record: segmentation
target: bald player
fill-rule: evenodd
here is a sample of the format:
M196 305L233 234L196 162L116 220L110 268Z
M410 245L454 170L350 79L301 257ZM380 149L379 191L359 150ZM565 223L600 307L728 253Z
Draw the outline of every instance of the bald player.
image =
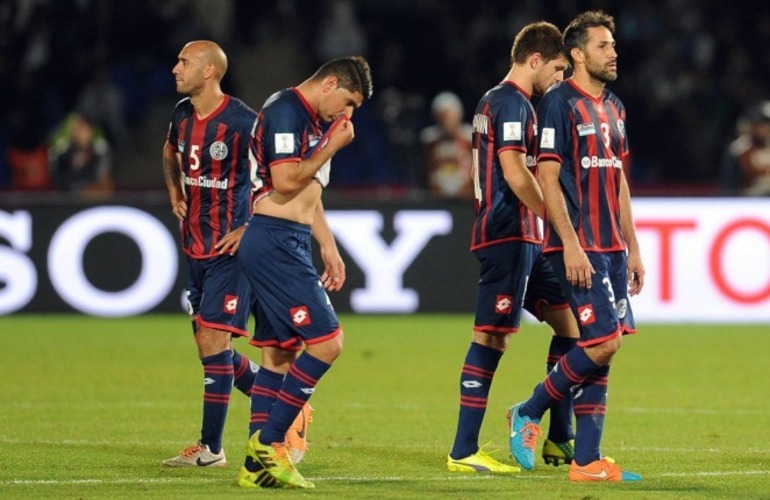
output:
M180 221L182 250L186 255L187 276L186 291L195 340L204 374L203 412L200 440L162 463L174 467L222 467L227 463L221 443L232 386L249 396L258 367L232 349L232 336L246 336L249 312L252 307L250 288L239 269L235 255L248 217L252 190L251 172L254 168L254 135L257 113L240 100L223 92L220 85L228 66L226 54L216 43L209 41L193 41L183 46L173 70L177 92L188 96L177 103L173 113L163 151L163 171L173 214ZM321 246L325 266L344 278L344 266L327 225L320 225L314 233ZM305 421L298 424L304 430L298 438L301 442L289 446L305 449ZM309 420L310 411L305 411L300 416Z

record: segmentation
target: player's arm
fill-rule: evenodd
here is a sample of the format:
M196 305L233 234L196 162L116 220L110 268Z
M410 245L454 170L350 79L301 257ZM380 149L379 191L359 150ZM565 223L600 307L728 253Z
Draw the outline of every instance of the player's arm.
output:
M585 252L582 248L577 235L570 221L566 203L560 186L559 177L561 166L558 162L546 160L538 163L538 180L541 186L546 210L551 224L561 239L564 246L564 258L567 280L574 285L591 288L591 276L595 272Z
M172 211L178 220L183 221L187 214L187 205L182 185L182 172L179 158L177 154L167 140L163 149L162 161L163 165L164 178L168 190Z
M621 231L628 247L628 261L627 259L629 294L633 296L641 292L644 285L644 281L645 271L635 230L633 219L630 196L630 190L624 172L621 170L620 174L621 178L619 198L620 204L620 221Z
M322 202L319 200L316 209L312 229L312 233L319 245L321 257L324 264L324 270L321 276L321 281L325 289L331 291L336 291L341 289L346 279L345 265L340 254L333 234L326 218Z
M316 149L309 157L296 162L282 163L276 168L271 168L271 175L274 189L281 195L290 195L302 189L310 183L317 172L341 149L350 143L354 137L354 130L352 122L346 117L342 117L333 123L326 136L328 140L323 146Z
M544 204L542 191L536 179L526 164L526 155L522 152L515 150L509 149L499 153L499 158L505 180L510 188L519 199L541 219L544 215Z

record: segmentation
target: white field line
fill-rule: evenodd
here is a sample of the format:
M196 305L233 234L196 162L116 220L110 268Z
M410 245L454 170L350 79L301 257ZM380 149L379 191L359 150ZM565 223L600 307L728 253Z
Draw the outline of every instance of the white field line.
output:
M5 444L31 446L37 445L54 446L107 446L122 447L126 446L141 447L172 446L184 446L187 442L166 440L160 441L128 441L106 440L69 439L51 440L36 440L18 439L7 436L0 435L0 443ZM741 447L729 448L657 447L618 446L611 448L622 451L661 453L729 453L734 452L770 455L770 448L745 448ZM409 445L392 444L374 445L367 445L366 448L379 449L403 449L444 450L439 446L434 446L424 443L417 443ZM332 449L342 449L354 447L346 444L333 443L328 446ZM508 453L501 448L499 453ZM606 450L611 453L610 449Z
M180 483L189 484L232 483L232 479L202 478L153 478L145 479L138 478L134 479L100 479L42 480L14 479L0 482L0 484L20 486L53 486L76 485L114 485L173 484ZM503 477L490 475L463 475L459 476L439 476L419 478L420 479L394 476L380 477L354 477L348 476L308 477L311 481L324 482L382 482L438 482L455 481L460 482L483 481ZM741 471L710 471L679 473L660 473L657 477L697 477L702 478L732 476L770 475L770 470L745 470ZM510 479L549 480L564 480L564 475L547 475L519 474ZM646 478L651 479L656 475L647 475Z
M730 415L734 414L751 415L770 415L770 410L752 409L741 409L737 408L725 409L683 408L655 408L633 407L613 407L612 411L619 411L631 413L647 413L674 414L678 415L683 414L712 415Z

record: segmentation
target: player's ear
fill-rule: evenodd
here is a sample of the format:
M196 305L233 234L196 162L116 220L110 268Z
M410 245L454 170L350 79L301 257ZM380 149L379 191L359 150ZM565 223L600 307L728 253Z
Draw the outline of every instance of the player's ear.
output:
M322 87L324 92L329 92L337 88L338 82L338 77L333 75L326 77L323 81Z
M577 47L573 47L570 51L570 53L571 57L575 64L576 63L580 63L584 62L584 55L581 49Z
M528 63L531 69L536 69L541 61L542 61L542 57L541 54L536 52L529 56Z

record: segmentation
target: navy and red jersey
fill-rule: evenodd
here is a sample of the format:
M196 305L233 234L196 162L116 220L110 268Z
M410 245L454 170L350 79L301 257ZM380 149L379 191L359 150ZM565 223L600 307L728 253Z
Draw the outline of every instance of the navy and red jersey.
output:
M318 114L295 88L289 88L277 92L268 98L258 116L255 136L257 171L257 187L256 200L273 190L270 168L280 164L298 162L308 157L314 152L316 147L325 145L321 140L326 127L321 124ZM330 160L318 172L315 177L324 188L328 184L330 171Z
M219 255L213 246L228 232L243 225L250 215L251 177L252 167L255 163L253 136L257 113L237 98L226 95L221 105L207 117L199 119L189 98L182 99L175 107L170 125L167 139L169 144L181 158L182 180L188 207L187 216L182 224L182 250L191 257L201 259Z
M561 164L559 179L569 217L583 249L587 251L604 252L626 250L626 243L621 232L619 195L624 161L628 161L629 150L625 127L626 112L622 102L606 88L600 98L593 98L581 90L569 79L551 88L542 99L537 112L541 130L538 161L555 161ZM563 244L557 233L550 225L546 210L544 252L563 250Z
M511 82L505 80L487 92L478 103L473 119L473 168L476 214L471 241L471 250L502 242L515 240L540 243L542 238L537 216L519 200L507 183L499 159L499 153L508 150L520 151L526 155L527 166L534 171L537 152L537 119L528 94Z

